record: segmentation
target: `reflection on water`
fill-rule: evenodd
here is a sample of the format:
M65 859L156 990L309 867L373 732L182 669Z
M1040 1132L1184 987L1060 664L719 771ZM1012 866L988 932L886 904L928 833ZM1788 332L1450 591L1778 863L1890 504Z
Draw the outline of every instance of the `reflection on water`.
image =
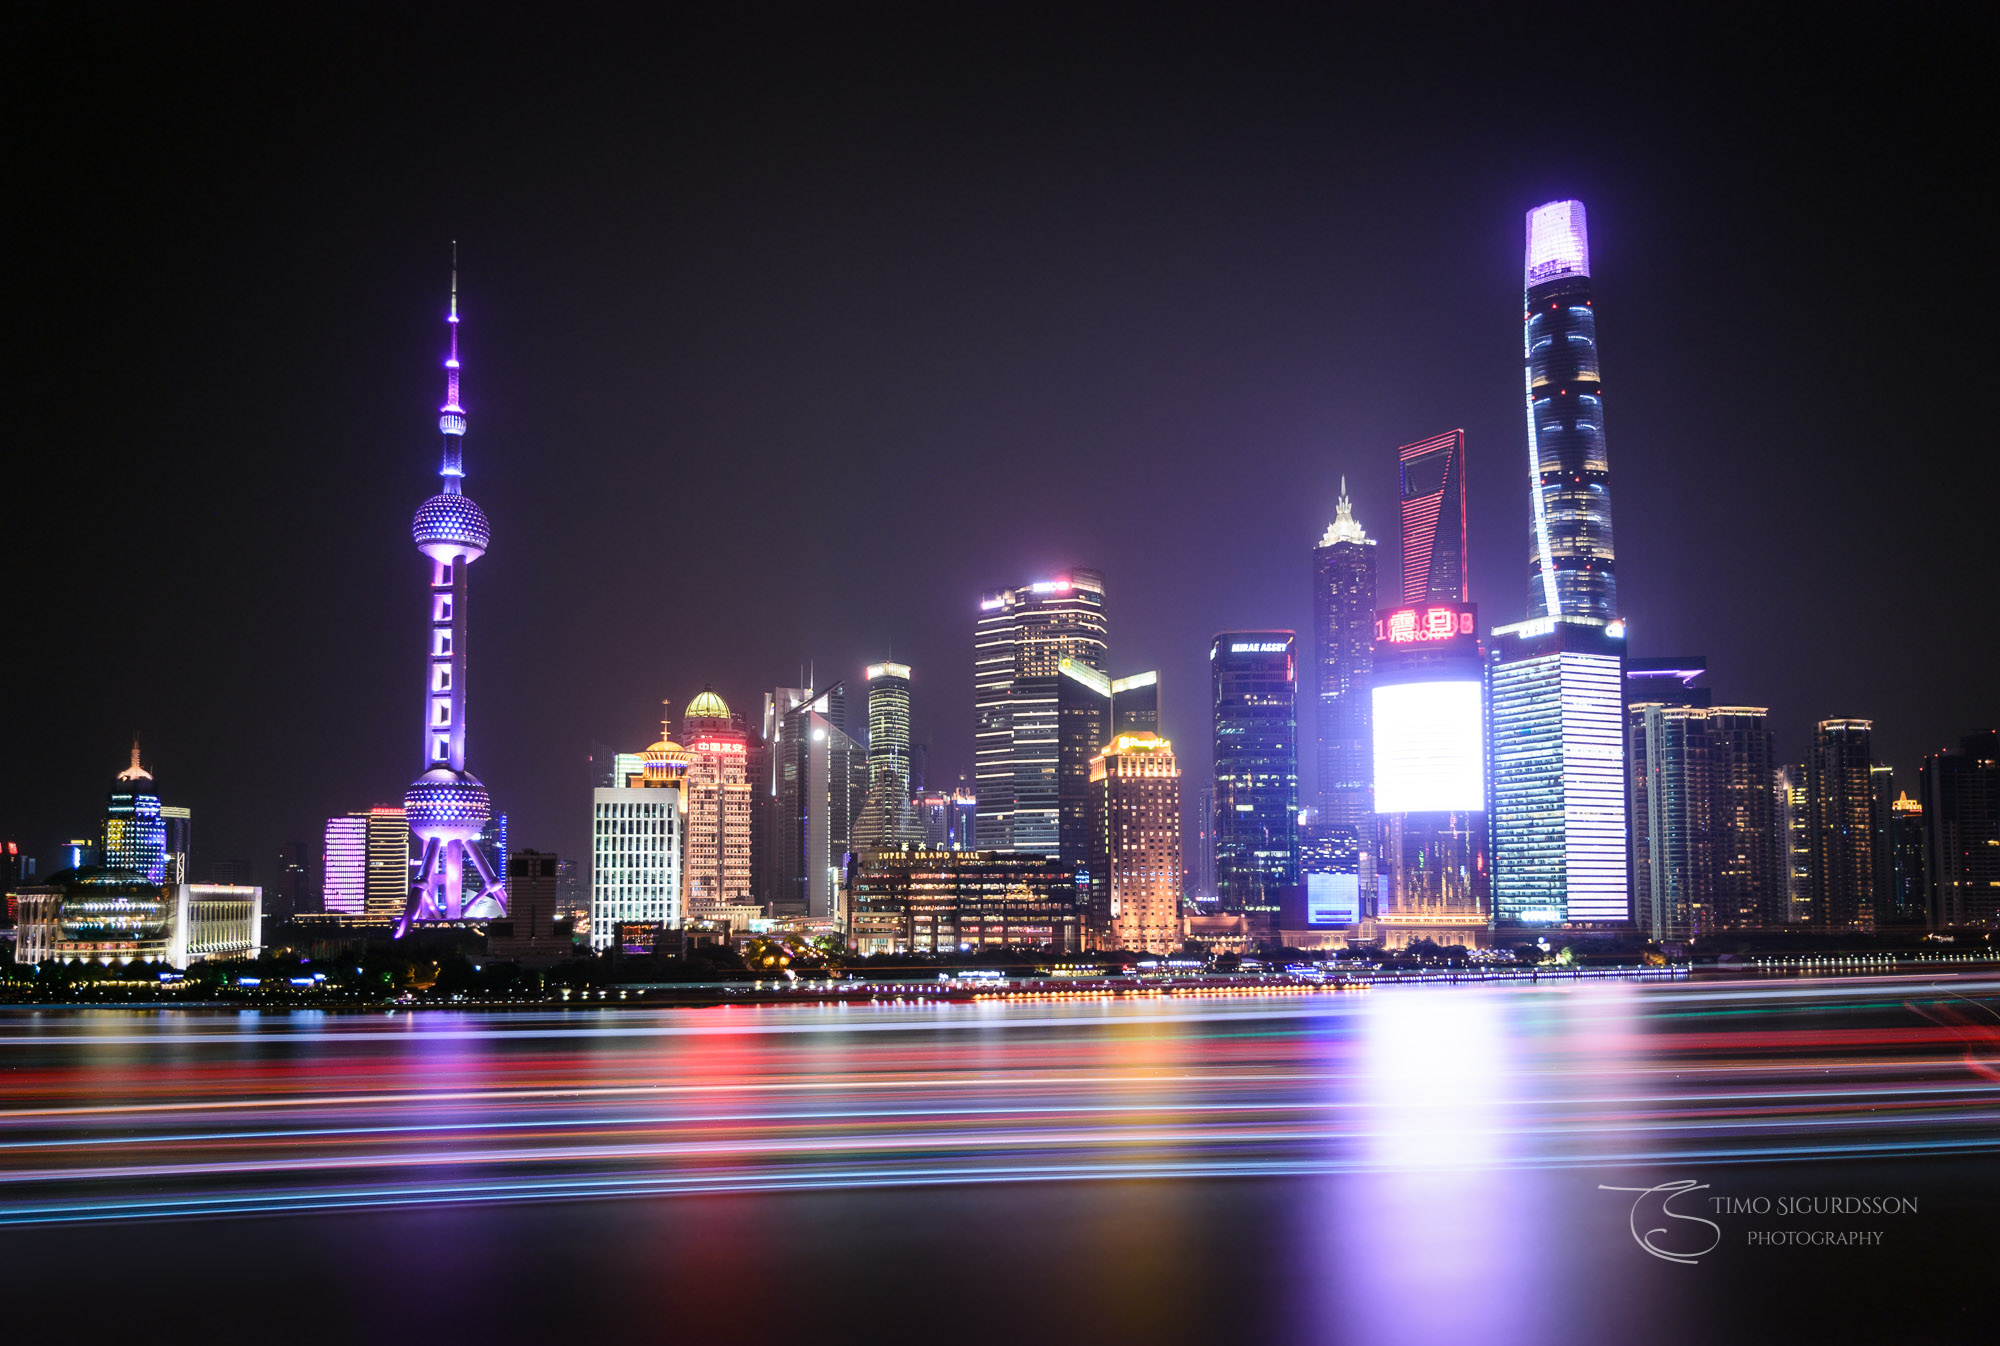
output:
M982 1295L1060 1307L1050 1339L1551 1341L1538 1296L1559 1279L1571 1313L1678 1303L1688 1284L1657 1275L1769 1276L1769 1267L1669 1268L1630 1245L1625 1207L1596 1185L1692 1173L1722 1184L1742 1166L1848 1154L1897 1161L1985 1153L2000 1141L2000 1086L1968 1065L1964 1022L2000 986L1883 980L1842 984L1408 988L1284 1001L1114 1002L1067 1005L357 1016L38 1011L0 1014L0 1232L11 1266L63 1247L68 1225L103 1249L167 1216L283 1214L249 1244L238 1222L180 1223L176 1237L222 1256L370 1262L476 1279L525 1254L580 1295L643 1303L666 1297L683 1317L781 1274L828 1297L855 1293L983 1339ZM715 1332L755 1331L717 1309ZM539 1319L500 1319L502 1336Z

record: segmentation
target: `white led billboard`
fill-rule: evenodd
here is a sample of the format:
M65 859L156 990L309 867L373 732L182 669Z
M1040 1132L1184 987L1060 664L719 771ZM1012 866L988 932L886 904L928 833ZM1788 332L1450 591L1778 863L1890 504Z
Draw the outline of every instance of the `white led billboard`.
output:
M1350 925L1359 921L1359 876L1352 874L1310 873L1306 876L1307 896L1307 922L1309 926Z
M1484 807L1482 686L1476 679L1378 686L1373 689L1375 809L1379 813L1481 811Z

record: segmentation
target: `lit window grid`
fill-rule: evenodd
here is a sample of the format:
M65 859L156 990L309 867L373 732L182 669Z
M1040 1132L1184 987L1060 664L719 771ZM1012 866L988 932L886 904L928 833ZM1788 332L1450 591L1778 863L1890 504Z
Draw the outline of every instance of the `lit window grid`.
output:
M656 922L673 929L684 923L681 902L681 861L682 833L678 789L639 788L594 789L591 936L593 947L606 948L614 941L618 922Z

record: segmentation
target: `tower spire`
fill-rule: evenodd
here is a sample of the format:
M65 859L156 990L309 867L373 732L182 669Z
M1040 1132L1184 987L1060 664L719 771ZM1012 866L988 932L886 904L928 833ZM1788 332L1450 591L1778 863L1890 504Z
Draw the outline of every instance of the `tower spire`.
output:
M1340 479L1340 494L1337 504L1336 518L1327 528L1319 544L1322 548L1342 542L1369 542L1364 529L1353 517L1351 502L1344 473Z
M450 296L448 318L449 352L445 365L447 376L447 395L445 404L440 408L439 429L444 438L443 457L439 475L444 479L444 491L449 494L459 493L463 469L462 442L466 427L466 415L460 403L458 333L456 239L451 246Z

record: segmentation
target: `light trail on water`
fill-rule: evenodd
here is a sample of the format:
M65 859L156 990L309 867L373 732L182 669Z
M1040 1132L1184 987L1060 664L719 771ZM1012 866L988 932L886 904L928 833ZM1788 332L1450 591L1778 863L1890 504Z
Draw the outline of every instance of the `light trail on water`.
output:
M568 1199L964 1184L1735 1163L1971 1153L2000 1149L2000 980L1932 977L1780 982L1382 988L1366 995L1270 1000L834 1007L331 1015L162 1011L23 1011L0 1014L0 1224L41 1224Z

